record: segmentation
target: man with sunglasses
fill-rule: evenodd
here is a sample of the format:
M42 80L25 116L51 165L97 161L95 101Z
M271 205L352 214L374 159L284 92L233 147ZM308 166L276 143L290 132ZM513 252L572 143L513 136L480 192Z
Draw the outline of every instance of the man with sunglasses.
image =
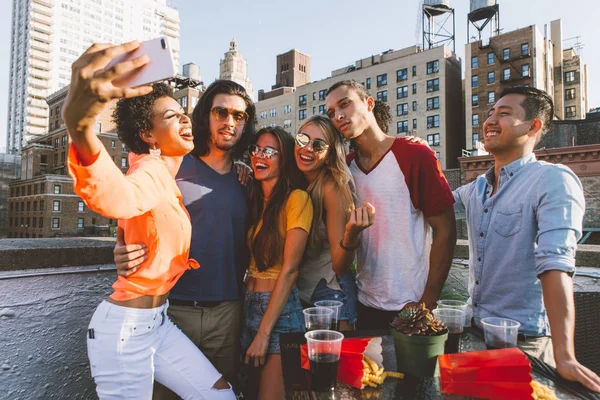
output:
M454 198L437 160L429 148L420 144L389 136L379 127L375 112L376 103L360 84L354 81L340 81L329 88L326 98L327 113L336 128L345 138L354 140L357 150L348 155L348 163L356 184L357 204L370 201L377 211L379 223L362 232L361 240L354 243L340 243L346 247L357 249L358 322L358 329L386 329L396 313L408 304L423 303L430 308L436 305L450 268L456 239L456 230L453 208ZM430 226L433 232L433 239L430 234Z
M218 80L209 86L200 99L192 114L194 141L195 149L185 157L176 177L177 184L183 196L183 202L190 215L192 226L190 256L200 263L200 269L186 271L169 294L169 317L201 350L228 382L236 384L238 368L240 364L241 304L242 279L248 260L245 238L247 210L247 189L239 182L233 160L241 157L254 134L255 105L243 87L232 81ZM140 263L145 260L146 250L135 244L118 243L115 249L115 260L120 274L134 274ZM176 395L161 385L156 384L153 399L177 399Z

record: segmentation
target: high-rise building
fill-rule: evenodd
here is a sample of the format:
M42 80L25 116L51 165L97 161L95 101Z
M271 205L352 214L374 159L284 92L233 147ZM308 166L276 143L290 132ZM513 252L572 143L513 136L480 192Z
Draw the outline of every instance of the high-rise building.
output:
M7 129L7 153L18 153L30 139L45 135L49 130L49 110L45 97L69 84L71 76L71 65L93 42L120 43L135 39L147 40L160 36L167 37L174 56L177 69L179 64L179 18L178 11L168 6L166 0L13 0L11 50L11 64L9 80L9 103Z
M248 67L247 62L239 51L236 40L232 40L230 43L229 51L224 54L224 58L220 62L220 72L219 79L231 80L243 86L251 97L253 97L253 89L251 81L248 77Z
M389 130L390 134L419 136L427 141L438 157L444 170L457 167L463 140L462 102L456 99L461 99L461 61L448 46L440 46L422 51L417 45L396 51L390 50L357 61L352 65L332 71L331 77L294 88L289 88L290 92L280 92L282 88L269 92L256 104L257 120L257 128L278 125L291 133L295 133L304 119L315 114L326 114L325 97L329 87L340 80L354 80L363 84L368 92L377 100L387 103L391 107L392 120Z
M293 49L285 53L277 55L277 59L276 84L272 86L272 89L276 89L280 87L298 87L310 83L310 56L302 53L295 49Z
M562 50L562 29L560 20L556 20L544 26L543 33L536 24L501 34L492 35L487 40L478 40L467 44L465 52L465 113L466 135L464 149L471 150L481 149L482 133L483 124L491 108L503 90L515 86L531 86L545 91L553 98L555 106L555 119L584 119L587 108L587 70L580 57L571 49Z
M0 153L0 238L7 237L8 231L9 210L8 201L10 193L9 185L11 181L19 179L21 167L21 156L9 154Z

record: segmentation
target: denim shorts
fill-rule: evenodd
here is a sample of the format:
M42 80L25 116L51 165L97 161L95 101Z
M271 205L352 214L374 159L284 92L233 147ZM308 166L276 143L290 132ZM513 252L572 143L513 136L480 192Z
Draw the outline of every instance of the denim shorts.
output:
M342 290L335 290L328 287L325 279L320 280L311 297L311 308L315 302L323 300L336 300L343 303L338 319L342 321L347 321L351 324L355 323L357 319L356 305L357 299L357 288L352 273L348 272L342 277L336 276L339 284Z
M293 289L271 333L267 354L280 354L280 350L279 333L288 333L305 332L304 317L302 311L298 289ZM268 305L271 296L271 292L256 292L244 290L244 322L242 330L241 342L241 346L244 352L248 349L253 341Z

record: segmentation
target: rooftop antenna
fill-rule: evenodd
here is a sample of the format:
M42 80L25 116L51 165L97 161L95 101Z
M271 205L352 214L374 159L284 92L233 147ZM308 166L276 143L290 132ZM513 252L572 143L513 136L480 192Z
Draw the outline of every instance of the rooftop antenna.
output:
M581 50L583 49L585 45L581 42L581 36L574 36L576 37L566 38L568 39L563 39L563 42L575 40L575 42L572 46L573 49L578 56L580 56Z

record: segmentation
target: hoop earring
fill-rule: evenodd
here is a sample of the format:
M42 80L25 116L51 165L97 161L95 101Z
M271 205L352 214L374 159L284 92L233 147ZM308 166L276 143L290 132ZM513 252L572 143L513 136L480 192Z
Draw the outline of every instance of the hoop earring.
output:
M161 151L159 147L158 149L154 143L152 148L149 148L149 154L155 157L160 157L161 155Z

